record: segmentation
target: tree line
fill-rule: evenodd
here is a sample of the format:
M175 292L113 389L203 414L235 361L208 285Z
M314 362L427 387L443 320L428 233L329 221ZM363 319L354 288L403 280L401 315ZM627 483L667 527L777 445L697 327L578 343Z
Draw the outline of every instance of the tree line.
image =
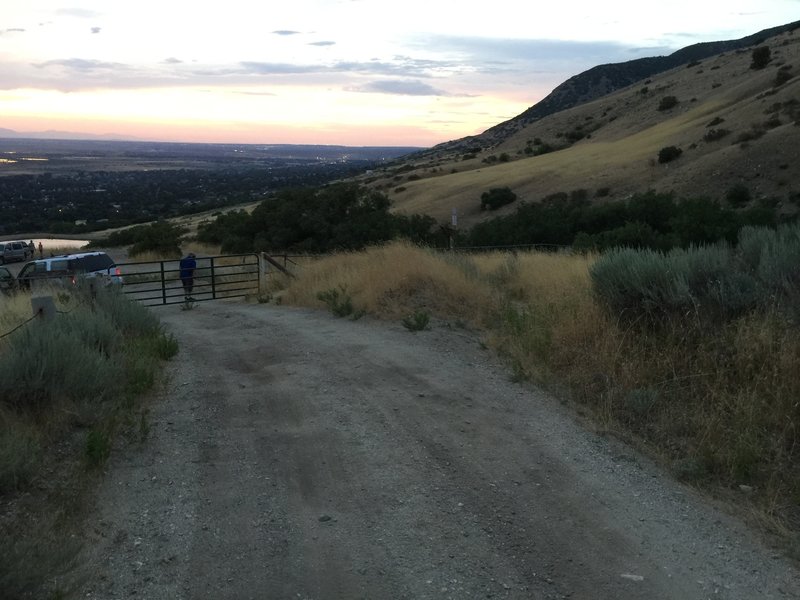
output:
M635 195L624 201L591 202L583 191L551 195L536 203L522 203L512 213L487 220L466 231L454 232L428 215L404 215L391 212L391 202L384 193L346 181L318 187L287 188L264 200L251 212L240 210L219 214L199 225L196 238L200 242L219 245L223 253L274 252L320 253L342 250L356 250L401 238L429 247L449 247L451 235L457 247L483 247L541 245L568 246L580 251L601 250L622 247L665 251L726 241L735 245L740 230L746 226L774 227L797 218L780 213L777 203L764 200L751 203L745 207L704 198L678 199L674 194L649 191ZM135 227L115 234L97 244L132 245L132 255L146 250L158 250L171 254L179 252L180 238L187 233L163 220L152 225Z

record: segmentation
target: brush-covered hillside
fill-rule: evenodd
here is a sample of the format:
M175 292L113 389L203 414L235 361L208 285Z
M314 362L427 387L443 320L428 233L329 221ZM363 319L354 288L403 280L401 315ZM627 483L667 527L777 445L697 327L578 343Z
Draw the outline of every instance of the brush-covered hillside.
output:
M800 29L786 25L769 37L749 36L753 44L690 61L594 99L539 118L529 118L536 105L515 119L477 136L447 143L409 157L363 179L371 186L388 194L397 212L427 214L448 223L455 208L462 228L501 214L511 213L520 202L536 202L551 194L584 189L595 202L621 200L642 191L674 192L678 198L705 197L724 202L731 189L746 190L750 202L776 200L780 211L793 213L800 198ZM517 196L517 201L495 211L481 210L481 194L495 188L509 187Z

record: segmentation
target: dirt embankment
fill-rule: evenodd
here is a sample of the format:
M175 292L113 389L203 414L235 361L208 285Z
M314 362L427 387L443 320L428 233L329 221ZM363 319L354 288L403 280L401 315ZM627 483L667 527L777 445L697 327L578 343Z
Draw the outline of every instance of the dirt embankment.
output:
M395 324L340 320L320 312L262 305L207 303L185 312L174 306L157 309L182 346L165 389L153 408L150 439L141 446L114 454L98 498L83 564L85 583L75 597L172 599L395 598L680 599L787 599L800 597L799 573L777 553L763 546L740 524L711 507L629 448L586 431L552 398L529 386L516 384L469 333L440 327L414 334Z

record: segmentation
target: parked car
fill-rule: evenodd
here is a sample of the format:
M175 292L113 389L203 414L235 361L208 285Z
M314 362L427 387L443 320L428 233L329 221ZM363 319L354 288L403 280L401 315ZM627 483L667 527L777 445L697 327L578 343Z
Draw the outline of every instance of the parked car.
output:
M27 242L21 241L9 241L7 242L0 242L0 264L17 261L24 261L31 257L33 253Z
M16 280L14 276L8 268L4 267L0 267L0 292L4 293L9 294L16 289Z
M51 281L59 283L75 283L80 279L99 279L103 285L122 285L123 281L120 270L108 254L104 252L86 252L38 259L27 263L18 274L17 279L19 287L30 288L33 281Z

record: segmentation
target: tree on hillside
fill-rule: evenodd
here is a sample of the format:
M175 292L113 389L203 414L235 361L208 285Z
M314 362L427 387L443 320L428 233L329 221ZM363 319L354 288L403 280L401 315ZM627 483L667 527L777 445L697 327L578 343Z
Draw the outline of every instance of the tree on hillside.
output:
M318 188L298 188L286 189L264 201L249 215L242 212L219 216L215 222L201 225L198 232L198 240L222 244L222 252L283 251L288 250L313 253L341 250L356 250L372 244L381 243L401 236L425 243L431 240L431 230L436 223L432 218L418 215L406 216L393 215L389 211L392 202L383 194L352 183L341 183Z
M756 70L765 68L771 60L771 49L767 46L759 46L752 51L752 60L750 68Z
M481 194L481 203L480 207L482 211L487 209L492 210L496 210L496 209L513 202L517 199L517 195L508 187L504 187L502 188L493 188L490 190Z

